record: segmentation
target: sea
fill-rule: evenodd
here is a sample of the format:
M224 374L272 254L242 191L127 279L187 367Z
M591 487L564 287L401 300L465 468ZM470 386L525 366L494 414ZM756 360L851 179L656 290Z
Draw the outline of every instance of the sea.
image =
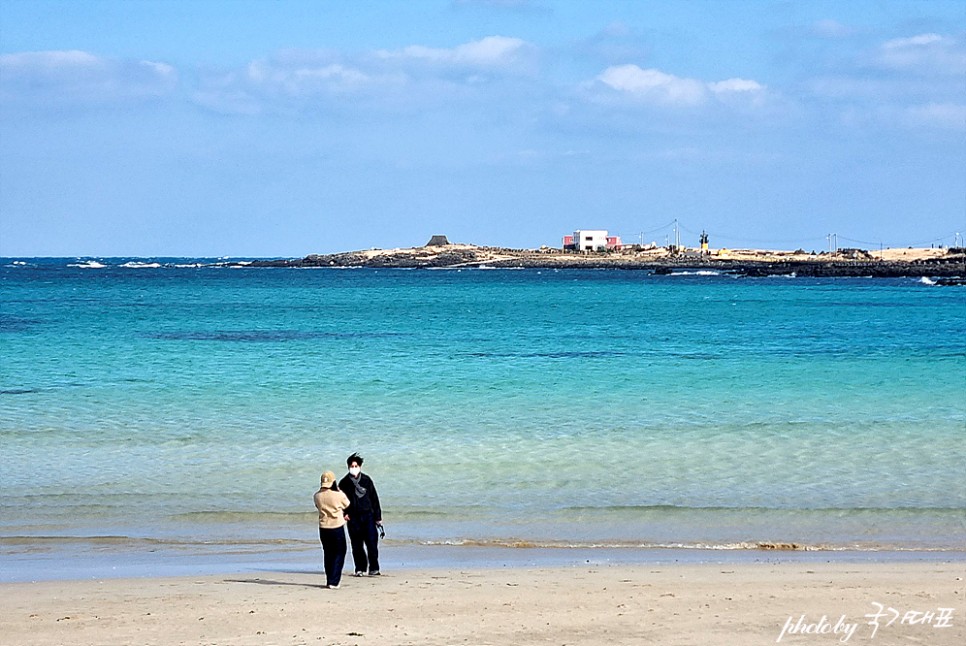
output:
M235 567L322 568L312 496L325 469L344 475L346 456L358 451L383 503L385 569L397 553L409 563L505 548L520 554L760 554L776 552L961 555L966 542L966 289L917 278L743 278L725 273L683 270L667 275L621 270L450 269L446 270L256 268L237 258L1 258L0 268L0 580L138 575Z

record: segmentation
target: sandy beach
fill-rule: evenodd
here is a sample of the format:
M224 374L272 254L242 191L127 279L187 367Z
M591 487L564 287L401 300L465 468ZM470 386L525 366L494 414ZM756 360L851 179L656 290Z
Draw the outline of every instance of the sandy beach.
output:
M824 562L592 565L553 567L399 570L377 578L344 578L340 590L327 590L319 572L270 572L242 575L3 584L0 588L0 642L11 645L96 644L337 644L341 645L546 644L817 644L821 643L958 645L966 641L964 562L881 562L870 563Z

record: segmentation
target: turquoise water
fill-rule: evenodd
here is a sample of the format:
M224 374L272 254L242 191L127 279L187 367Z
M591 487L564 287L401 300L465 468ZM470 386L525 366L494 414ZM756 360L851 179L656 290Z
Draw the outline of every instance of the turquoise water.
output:
M966 290L909 279L740 279L725 275L654 276L642 272L499 270L432 271L228 268L202 260L98 261L7 259L0 261L0 439L3 448L0 547L7 558L98 549L166 554L301 549L315 540L312 497L323 469L343 473L345 455L361 451L383 499L389 538L399 544L744 547L776 542L825 549L956 550L966 545Z

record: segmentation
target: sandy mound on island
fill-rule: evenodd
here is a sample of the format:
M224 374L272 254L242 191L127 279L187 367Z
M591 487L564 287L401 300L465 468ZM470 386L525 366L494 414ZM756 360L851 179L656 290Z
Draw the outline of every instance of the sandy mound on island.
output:
M950 252L947 248L895 248L872 251L869 252L873 257L884 261L913 262L944 257Z

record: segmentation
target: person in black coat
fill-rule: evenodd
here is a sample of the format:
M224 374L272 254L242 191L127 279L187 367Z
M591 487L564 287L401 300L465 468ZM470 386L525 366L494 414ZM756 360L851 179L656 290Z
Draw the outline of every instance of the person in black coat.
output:
M340 488L350 500L350 505L345 511L355 569L355 576L361 576L367 573L371 576L380 575L378 555L378 541L382 523L382 512L376 488L371 478L361 472L363 457L354 453L347 458L347 465L349 472L339 483Z

